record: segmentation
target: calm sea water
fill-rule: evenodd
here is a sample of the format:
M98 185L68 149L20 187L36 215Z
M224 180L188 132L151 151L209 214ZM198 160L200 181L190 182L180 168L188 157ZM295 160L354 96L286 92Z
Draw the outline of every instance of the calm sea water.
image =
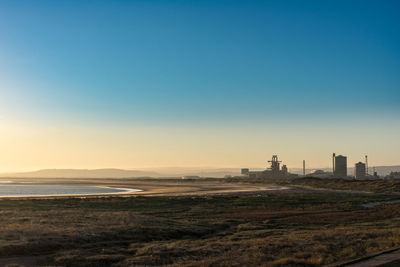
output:
M61 195L91 195L116 193L131 192L137 192L142 190L134 189L116 188L108 187L86 186L77 186L55 185L31 185L9 184L0 184L0 197L15 196L39 196L46 195L44 196Z

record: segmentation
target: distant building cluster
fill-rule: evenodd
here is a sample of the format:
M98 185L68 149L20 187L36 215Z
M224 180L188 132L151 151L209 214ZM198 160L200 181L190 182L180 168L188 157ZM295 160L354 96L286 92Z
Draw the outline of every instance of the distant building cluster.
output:
M305 159L303 162L303 176L319 178L336 178L355 179L359 180L372 179L376 179L380 178L374 168L372 174L369 173L368 168L368 156L365 156L365 162L358 162L354 164L354 173L350 175L348 173L347 157L342 155L337 155L333 152L332 159L332 171L317 170L313 172L306 175ZM287 178L296 177L299 175L295 174L289 173L288 169L286 165L281 165L281 161L279 161L277 155L273 155L271 160L267 162L271 165L264 170L260 171L252 171L248 168L242 168L241 173L242 177L255 178ZM390 174L381 178L390 179L400 179L400 172L391 172Z
M368 158L369 157L365 156L365 162L361 162L355 163L354 168L354 175L349 177L347 170L348 169L347 164L347 157L340 155L336 156L333 152L332 161L332 172L327 172L320 170L318 170L308 175L308 176L312 177L323 178L343 178L366 179L375 179L380 177L377 174L374 169L373 175L368 174Z

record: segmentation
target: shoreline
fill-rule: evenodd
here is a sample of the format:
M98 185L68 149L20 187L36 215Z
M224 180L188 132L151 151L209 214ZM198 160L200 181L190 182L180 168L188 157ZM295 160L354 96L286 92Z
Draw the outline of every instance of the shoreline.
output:
M100 197L127 197L150 196L200 196L209 195L232 194L255 194L273 192L300 191L292 187L276 185L237 183L231 183L219 181L190 181L177 179L165 181L159 180L134 180L112 179L75 179L71 180L65 179L16 179L10 184L38 186L44 185L63 186L85 186L105 188L113 188L125 191L123 192L101 193L75 194L62 194L24 195L0 196L0 199L6 199L59 198L65 198Z
M79 193L73 194L75 193L65 194L49 194L27 195L0 195L0 199L14 198L56 198L71 197L98 196L119 195L128 194L132 194L134 193L144 191L140 189L128 188L120 188L109 186L85 186L88 187L94 187L107 189L111 189L124 190L121 192L116 192L94 193ZM68 186L66 185L58 185L61 186ZM34 186L41 186L39 185L33 185ZM33 184L31 184L27 183L27 184L31 185ZM18 185L22 185L20 184L15 184Z

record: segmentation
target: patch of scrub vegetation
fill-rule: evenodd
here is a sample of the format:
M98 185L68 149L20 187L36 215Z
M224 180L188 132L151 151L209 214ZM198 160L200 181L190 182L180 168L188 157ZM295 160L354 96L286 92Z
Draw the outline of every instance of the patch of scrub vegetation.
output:
M365 191L379 193L387 193L400 192L400 179L395 179L385 180L381 179L369 180L342 179L336 178L324 178L304 177L299 178L275 179L249 178L227 178L223 180L228 182L249 183L260 183L269 184L292 185L308 186L308 187L329 189L342 190Z
M397 261L393 261L385 264L379 265L379 267L396 267L400 266L400 260L395 260Z
M394 195L320 193L316 194L273 194L179 197L120 197L8 200L0 200L0 219L2 230L0 234L0 264L17 262L10 262L9 257L37 256L37 264L61 266L140 266L157 265L180 266L219 266L223 265L238 266L317 266L334 262L343 258L361 256L367 253L400 245L400 204L383 205L369 209L363 208L360 203L391 200L399 197Z

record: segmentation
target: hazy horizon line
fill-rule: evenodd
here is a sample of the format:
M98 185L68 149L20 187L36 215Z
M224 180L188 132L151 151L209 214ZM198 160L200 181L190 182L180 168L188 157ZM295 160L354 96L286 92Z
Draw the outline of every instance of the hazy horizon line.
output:
M173 170L195 170L200 171L205 170L220 170L231 169L229 170L235 169L240 170L243 168L255 169L257 170L262 169L266 169L269 167L251 166L196 166L181 166L183 167L175 166L165 166L161 167L140 167L134 168L112 167L85 168L77 168L71 167L67 168L63 167L57 167L41 168L20 170L0 171L0 174L6 174L25 173L42 171L47 170L56 170L60 171L65 170L88 171L105 170L112 170L135 171L143 171L160 170L164 170L168 169L172 171ZM370 165L369 168L378 167L389 167L400 166L400 162L399 164L383 165ZM314 166L308 167L306 165L306 169L310 170L311 169L331 169L333 166L316 167ZM288 166L288 169L303 169L302 165L293 167ZM354 166L348 164L348 168L353 168Z

